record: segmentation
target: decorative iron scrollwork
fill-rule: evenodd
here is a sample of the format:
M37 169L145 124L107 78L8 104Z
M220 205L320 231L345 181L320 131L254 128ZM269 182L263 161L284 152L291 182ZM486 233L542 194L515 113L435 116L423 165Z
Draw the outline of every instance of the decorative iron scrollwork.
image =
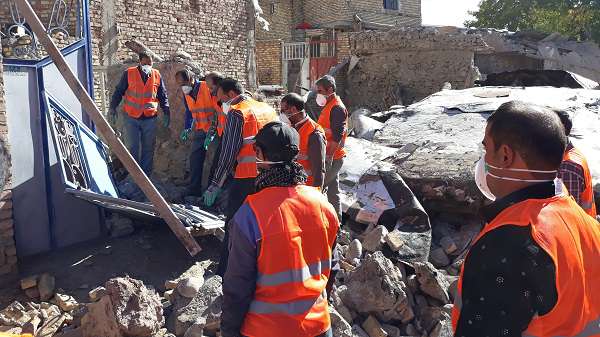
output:
M51 106L51 116L53 123L55 139L59 152L57 155L64 169L65 180L78 188L88 189L89 182L85 173L85 166L80 147L80 142L77 125L58 112L55 108Z

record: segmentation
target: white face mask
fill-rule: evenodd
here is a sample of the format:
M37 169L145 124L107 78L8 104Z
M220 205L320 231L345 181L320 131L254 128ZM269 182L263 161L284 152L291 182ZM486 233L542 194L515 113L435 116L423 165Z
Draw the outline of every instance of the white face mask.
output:
M326 105L327 101L327 97L325 95L319 94L318 94L316 98L316 102L318 106L323 107Z
M279 120L284 124L291 126L292 124L288 116L284 113L280 113L279 116Z
M189 95L193 89L191 86L185 85L187 86L182 86L181 88L183 92L185 95Z
M141 69L144 73L149 74L151 72L152 68L152 66L150 65L141 65Z
M555 181L555 178L551 179L525 179L506 177L502 177L488 172L488 167L498 170L502 170L514 172L543 173L541 174L557 174L556 170L547 171L543 170L518 169L516 168L501 168L490 165L485 162L485 154L483 154L477 163L475 169L475 180L478 187L485 197L493 201L496 199L487 184L487 177L488 175L494 178L503 180L521 182L538 183Z

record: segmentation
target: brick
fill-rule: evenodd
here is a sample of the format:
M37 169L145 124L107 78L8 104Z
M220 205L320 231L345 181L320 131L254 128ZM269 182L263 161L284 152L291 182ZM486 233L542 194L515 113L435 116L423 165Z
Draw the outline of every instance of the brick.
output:
M3 201L5 200L1 201L0 202L0 210L12 210L12 201L10 200Z
M33 275L31 276L30 276L20 280L20 286L22 290L24 290L38 286L37 285L38 275Z
M0 222L0 232L3 231L7 230L15 228L14 227L14 221L11 219L6 219L1 221Z
M8 256L16 256L17 251L15 246L13 245L4 248L4 253Z

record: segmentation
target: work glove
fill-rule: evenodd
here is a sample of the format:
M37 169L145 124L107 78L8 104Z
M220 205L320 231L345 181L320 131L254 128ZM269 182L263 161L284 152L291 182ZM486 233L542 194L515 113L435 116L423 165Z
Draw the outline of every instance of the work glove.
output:
M221 191L220 187L214 184L211 184L207 190L205 192L202 197L204 205L208 207L212 207Z
M117 113L116 109L112 108L108 110L110 111L109 112L108 116L109 120L109 123L115 125L117 121Z
M170 115L165 114L164 116L163 114L163 127L168 128L170 125Z
M211 142L214 140L215 136L213 133L212 135L208 135L205 137L204 144L204 149L207 150Z
M180 135L180 139L185 142L186 141L189 139L189 135L190 135L192 131L191 127L190 129L186 129L182 130L181 134Z

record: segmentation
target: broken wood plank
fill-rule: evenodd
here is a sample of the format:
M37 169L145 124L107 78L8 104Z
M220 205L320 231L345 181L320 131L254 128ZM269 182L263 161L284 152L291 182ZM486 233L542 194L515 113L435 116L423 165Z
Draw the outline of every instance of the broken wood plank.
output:
M104 138L111 149L123 164L136 183L160 213L161 216L192 256L196 255L202 249L175 214L115 133L83 86L68 65L65 59L48 34L40 20L27 0L15 0L16 4L37 37L69 86L82 105L85 111L95 124L96 128Z

